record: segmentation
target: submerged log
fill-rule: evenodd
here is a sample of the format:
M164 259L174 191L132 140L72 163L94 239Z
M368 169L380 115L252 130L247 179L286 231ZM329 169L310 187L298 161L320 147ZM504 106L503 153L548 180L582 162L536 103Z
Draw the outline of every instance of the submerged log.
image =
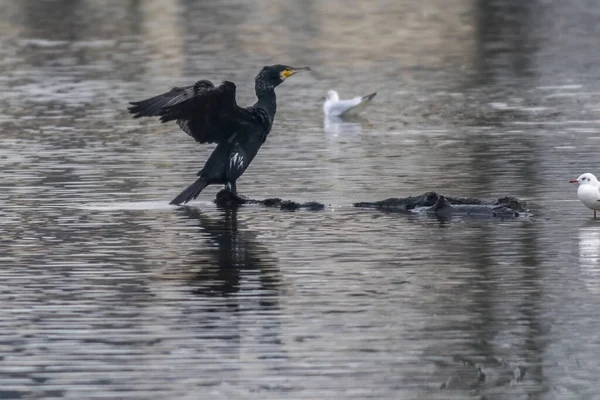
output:
M440 216L447 217L454 215L477 216L504 217L518 217L529 212L525 202L517 198L508 196L489 200L484 200L473 198L451 197L444 196L435 192L428 192L418 196L411 196L403 198L389 198L381 201L353 203L355 207L375 209L388 212L415 212L432 213Z
M401 198L389 198L381 201L353 203L353 207L374 209L386 212L393 212L406 213L410 212L427 213L443 217L460 216L512 218L522 216L528 212L525 202L514 197L505 197L489 200L483 200L474 198L452 197L444 196L435 192L428 192L421 195ZM316 202L310 202L300 203L289 200L283 200L279 198L268 198L264 200L259 200L243 198L233 194L227 190L222 190L216 196L215 203L222 207L233 207L248 204L253 204L276 208L281 210L292 211L300 210L319 211L325 208L324 204Z
M319 211L325 208L324 204L316 202L310 202L300 203L289 200L283 200L279 198L268 198L264 200L259 200L243 198L235 195L229 191L224 189L217 193L215 203L219 206L226 207L237 206L247 204L256 204L268 207L279 208L280 210L293 211L299 210L301 209L313 211Z

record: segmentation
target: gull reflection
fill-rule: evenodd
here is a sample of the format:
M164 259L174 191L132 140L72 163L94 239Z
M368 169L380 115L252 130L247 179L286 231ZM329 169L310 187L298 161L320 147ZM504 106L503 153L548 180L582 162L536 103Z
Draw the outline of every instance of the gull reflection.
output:
M324 117L324 129L326 133L334 135L355 134L361 133L362 129L362 126L359 119L346 120L339 117Z
M600 267L599 263L600 259L600 227L595 223L591 223L590 226L580 228L579 233L579 263L581 271L581 277L590 291L595 292L600 292Z

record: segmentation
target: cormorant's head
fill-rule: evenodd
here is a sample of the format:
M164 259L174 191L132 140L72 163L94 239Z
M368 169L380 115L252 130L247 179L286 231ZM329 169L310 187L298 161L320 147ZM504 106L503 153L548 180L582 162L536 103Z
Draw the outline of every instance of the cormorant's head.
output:
M310 67L289 67L291 66L277 64L263 67L256 77L255 81L257 89L273 89L283 82L283 81L297 73L303 71L310 71Z

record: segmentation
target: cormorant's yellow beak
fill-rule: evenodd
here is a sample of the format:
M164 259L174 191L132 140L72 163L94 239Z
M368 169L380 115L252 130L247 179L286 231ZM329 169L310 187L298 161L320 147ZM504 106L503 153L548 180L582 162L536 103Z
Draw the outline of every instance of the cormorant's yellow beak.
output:
M284 80L299 72L306 71L311 71L310 67L302 67L294 68L290 67L281 72L281 76L282 80Z

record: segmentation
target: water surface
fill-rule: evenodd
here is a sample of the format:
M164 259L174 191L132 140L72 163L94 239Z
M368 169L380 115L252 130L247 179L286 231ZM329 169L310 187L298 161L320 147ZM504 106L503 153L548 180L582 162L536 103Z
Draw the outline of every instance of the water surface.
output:
M599 12L594 2L496 1L242 1L71 1L0 1L0 127L1 131L0 232L0 398L239 399L468 399L593 399L599 395L600 226L579 202L568 180L598 168L600 90L597 27ZM253 103L253 79L261 65L275 63L312 66L313 73L295 76L278 88L278 112L272 134L238 184L239 192L254 198L278 197L329 204L324 212L286 212L254 206L225 211L212 204L215 186L186 208L167 205L190 182L213 148L199 146L172 124L130 119L126 104L202 78L237 82L239 104ZM439 219L353 209L350 203L417 194L431 190L454 196L517 196L527 201L533 215L517 221ZM357 121L323 121L321 99L330 88L347 97L379 91L372 105Z

